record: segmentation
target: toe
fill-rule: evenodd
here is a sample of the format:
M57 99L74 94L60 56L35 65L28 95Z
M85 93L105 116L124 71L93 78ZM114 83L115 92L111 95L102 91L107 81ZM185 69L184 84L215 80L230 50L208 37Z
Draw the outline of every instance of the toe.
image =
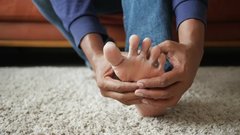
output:
M150 59L149 57L150 64L151 62L154 67L155 67L154 64L155 66L157 62L158 64L158 59L160 55L160 51L158 47L156 46L154 47L152 47L150 54Z
M147 57L148 52L151 45L151 41L150 38L145 38L142 43L142 47L140 55L141 55L145 57Z
M137 35L132 35L129 39L129 51L128 56L137 56L138 54L138 47L140 39L139 38Z
M116 66L120 64L124 59L124 57L122 56L120 51L118 47L116 47L116 45L112 42L107 42L103 49L104 55L104 56L108 62L110 62L112 66Z

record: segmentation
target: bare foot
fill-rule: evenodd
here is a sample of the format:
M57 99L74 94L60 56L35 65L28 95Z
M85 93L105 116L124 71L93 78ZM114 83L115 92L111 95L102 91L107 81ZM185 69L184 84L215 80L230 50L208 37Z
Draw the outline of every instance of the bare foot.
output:
M106 59L110 62L116 75L120 80L125 81L137 81L141 79L154 77L163 74L164 70L165 58L166 60L165 55L161 55L158 49L153 47L151 50L150 57L149 54L149 50L151 45L151 41L148 37L143 40L141 52L139 53L138 54L139 37L135 35L132 35L129 40L130 43L129 50L128 54L123 55L113 42L108 42L104 47L104 55Z
M142 44L142 48L139 54L138 52L139 38L139 37L135 35L134 35L132 36L131 36L129 41L130 43L129 50L128 54L122 54L120 51L113 42L108 42L104 47L104 55L106 59L110 62L116 75L120 80L125 81L137 81L141 79L153 77L162 75L164 72L164 66L166 59L165 55L161 54L160 55L159 49L155 48L157 47L150 48L151 44L151 40L148 38L144 39ZM156 116L161 115L165 112L166 108L158 107L145 104L141 103L143 104L137 104L136 106L139 112L142 116ZM150 52L150 57L149 55Z

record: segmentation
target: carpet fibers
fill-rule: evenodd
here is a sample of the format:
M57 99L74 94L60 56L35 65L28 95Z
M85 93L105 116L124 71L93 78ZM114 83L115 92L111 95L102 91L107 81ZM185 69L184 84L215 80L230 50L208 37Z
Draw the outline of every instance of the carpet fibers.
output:
M193 84L189 91L185 93L178 105L164 116L152 118L143 118L136 113L134 106L126 106L116 101L102 97L96 84L93 78L93 73L88 69L84 67L19 67L4 68L0 68L0 135L11 134L19 135L24 134L59 134L63 135L72 134L122 134L126 135L133 134L133 135L148 134L154 135L161 134L205 134L228 135L240 135L240 67L201 67Z

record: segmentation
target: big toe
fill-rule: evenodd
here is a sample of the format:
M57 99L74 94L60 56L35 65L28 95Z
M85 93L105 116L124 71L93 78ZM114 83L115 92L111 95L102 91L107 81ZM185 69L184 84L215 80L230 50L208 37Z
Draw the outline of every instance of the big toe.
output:
M111 63L111 65L116 66L120 64L121 64L122 60L123 62L124 57L122 56L120 51L118 47L116 47L116 45L112 42L107 42L103 49L104 55L104 56L107 60L107 61Z

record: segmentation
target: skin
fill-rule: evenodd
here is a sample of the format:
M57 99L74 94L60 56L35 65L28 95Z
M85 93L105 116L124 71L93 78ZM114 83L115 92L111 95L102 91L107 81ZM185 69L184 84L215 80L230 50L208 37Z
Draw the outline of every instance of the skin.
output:
M141 103L142 98L138 96L135 95L134 91L139 88L136 82L123 82L117 79L116 78L110 63L104 58L103 51L103 47L104 45L102 39L100 35L96 33L90 33L92 34L87 34L82 40L80 45L91 65L95 74L95 78L98 86L102 95L102 96L111 98L116 100L126 105L138 104Z
M151 44L151 40L149 38L145 38L143 41L141 51L138 50L139 45L140 41L139 37L136 35L132 35L130 38L129 52L126 54L122 54L120 51L113 42L108 42L104 47L104 55L107 60L111 65L117 77L122 81L129 82L133 81L135 82L141 79L149 78L159 76L163 74L164 73L164 69L162 65L164 65L166 57L162 54L160 54L159 49L155 48L150 48ZM155 67L154 64L158 64Z
M127 55L122 54L115 44L111 42L108 42L104 47L104 55L105 57L111 65L114 72L118 78L122 81L128 82L133 81L135 82L141 79L143 79L160 76L164 73L164 66L166 59L165 55L160 53L160 49L156 47L150 48L151 44L151 40L149 38L145 38L142 43L142 47L140 53L138 50L140 40L138 36L133 34L130 38L129 43L129 51ZM142 115L142 112L147 112L150 114L154 114L158 115L164 113L166 109L160 106L154 106L142 103L134 105L137 107L139 113ZM157 67L153 65L157 63ZM137 95L140 96L142 95Z
M146 97L141 101L146 104L151 105L157 107L161 106L164 107L171 107L176 105L179 101L181 97L185 92L192 84L194 79L201 60L203 55L204 37L204 24L200 21L192 19L188 19L190 20L185 21L180 25L179 30L179 42L170 41L166 41L162 43L158 46L160 50L168 56L170 61L174 67L172 71L165 73L161 76L148 79L142 79L137 82L140 89L137 89L135 92L136 95L141 95L141 97ZM158 114L153 113L149 113L147 110L141 113L145 116L155 116Z
M194 19L190 19L181 23L179 27L179 42L170 41L166 41L162 43L158 46L160 51L166 54L170 58L170 62L173 64L174 68L172 71L165 73L159 77L155 77L147 79L143 79L136 82L125 82L115 79L114 72L112 68L110 63L104 58L103 51L103 43L102 39L100 35L96 33L87 34L82 40L80 45L87 57L89 61L93 68L96 77L96 81L101 93L104 97L108 97L117 100L122 103L127 105L138 104L142 103L158 108L166 108L171 107L176 105L185 91L190 87L196 74L200 62L203 54L204 34L204 26L202 22ZM144 116L156 116L162 114L162 112L159 113L158 110L149 110L140 108L140 113Z

